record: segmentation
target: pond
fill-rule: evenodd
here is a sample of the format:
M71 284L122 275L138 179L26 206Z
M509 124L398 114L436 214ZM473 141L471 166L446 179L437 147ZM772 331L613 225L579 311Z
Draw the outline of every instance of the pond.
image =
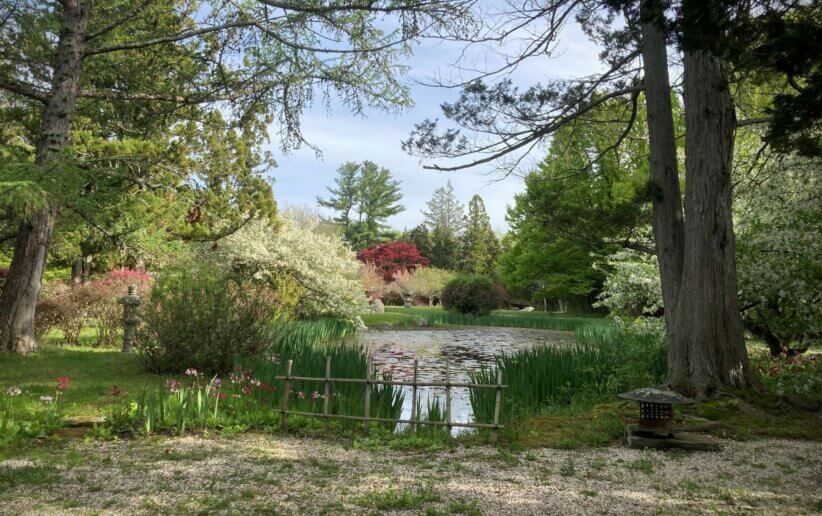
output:
M435 329L382 331L374 330L365 332L359 336L360 341L372 352L375 367L378 372L390 371L396 380L412 381L414 357L419 360L418 381L444 381L447 360L451 365L451 382L470 382L469 373L483 366L493 365L495 356L537 346L568 344L574 343L573 333L536 329L489 327L467 327L457 329ZM467 388L452 388L452 420L458 422L470 422L473 416ZM425 414L426 400L438 397L444 412L444 388L429 388L421 387L418 391ZM411 387L406 387L402 418L407 420L411 414Z

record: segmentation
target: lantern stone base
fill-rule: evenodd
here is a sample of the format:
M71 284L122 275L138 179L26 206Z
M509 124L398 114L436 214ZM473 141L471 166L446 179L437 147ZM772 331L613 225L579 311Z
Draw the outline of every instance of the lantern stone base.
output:
M696 451L720 451L721 445L713 439L705 435L682 432L674 432L669 435L661 435L651 432L629 428L628 433L628 444L630 448L641 449L668 449L675 448Z

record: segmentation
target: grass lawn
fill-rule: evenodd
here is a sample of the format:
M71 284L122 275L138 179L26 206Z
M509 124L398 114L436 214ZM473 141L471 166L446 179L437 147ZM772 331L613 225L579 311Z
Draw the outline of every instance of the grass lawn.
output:
M39 404L39 395L54 395L57 377L66 376L70 378L70 387L60 399L65 415L97 415L102 413L102 408L115 398L108 394L114 385L123 391L135 394L145 388L161 386L165 381L165 377L144 372L135 355L122 353L118 350L48 344L42 346L39 353L28 356L13 355L5 353L0 354L0 387L3 393L11 386L19 386L26 394L20 398L33 405Z
M607 324L602 316L596 315L567 314L540 312L523 312L515 310L497 310L486 316L472 316L449 312L437 307L418 307L408 308L392 306L386 308L386 313L368 313L363 316L364 323L369 327L388 324L395 328L407 328L416 327L416 320L422 318L427 320L429 326L442 327L465 325L480 326L517 327L566 331L573 331L582 325L602 323Z

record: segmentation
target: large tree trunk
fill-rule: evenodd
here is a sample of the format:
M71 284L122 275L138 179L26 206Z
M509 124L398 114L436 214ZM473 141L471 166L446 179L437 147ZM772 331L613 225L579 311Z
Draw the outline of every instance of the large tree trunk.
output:
M662 28L662 8L659 1L645 0L641 3L642 14L642 49L644 65L644 83L649 136L650 180L649 186L653 200L653 230L661 279L663 307L674 307L682 274L685 238L674 124L673 120L665 34ZM674 313L666 308L664 312L669 337L673 325Z
M21 222L7 281L0 297L0 347L23 354L38 350L34 330L34 316L41 285L42 275L57 214L57 206L50 203L29 216ZM63 0L62 25L59 37L51 89L48 100L43 110L36 147L35 164L47 170L54 165L59 152L68 145L70 133L70 122L75 110L82 67L84 44L89 9L79 0ZM48 173L60 173L58 167Z
M685 251L681 281L671 320L669 348L669 384L676 390L701 397L709 397L725 386L746 387L757 384L749 365L737 303L737 283L731 197L731 170L736 119L723 64L719 58L705 50L686 50L684 54L684 95L686 132Z

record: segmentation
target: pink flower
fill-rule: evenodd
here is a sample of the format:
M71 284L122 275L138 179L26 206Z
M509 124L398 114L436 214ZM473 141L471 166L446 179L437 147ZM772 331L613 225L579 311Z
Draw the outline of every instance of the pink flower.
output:
M213 387L218 388L221 386L221 380L219 377L215 377L212 381L212 385Z
M171 379L167 380L166 384L168 388L171 393L177 393L180 389L181 385L180 382L174 379Z
M323 398L323 396L319 394L319 392L318 391L314 391L311 395L311 399L312 401L316 401L318 399Z
M198 376L198 372L196 369L192 368L187 368L184 374L187 376Z
M61 391L65 391L69 388L70 378L66 376L62 376L57 378L57 390Z
M304 392L300 391L296 392L297 399L304 399L305 397L305 396Z

